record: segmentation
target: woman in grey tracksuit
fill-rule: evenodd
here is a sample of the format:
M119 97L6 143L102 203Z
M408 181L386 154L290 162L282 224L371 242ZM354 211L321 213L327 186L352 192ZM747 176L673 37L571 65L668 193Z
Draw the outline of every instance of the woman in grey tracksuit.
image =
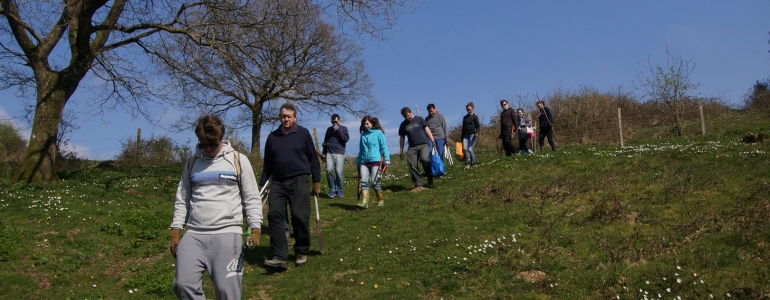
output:
M174 214L171 226L171 236L170 251L176 258L176 272L173 284L173 289L179 299L206 299L201 286L201 278L204 271L208 271L214 286L216 299L240 299L243 264L242 244L244 208L252 234L249 239L252 248L258 245L261 231L262 213L262 204L253 170L247 157L234 151L227 140L223 140L224 126L220 118L207 115L200 118L196 130L199 141L194 157L188 160L179 182L174 204ZM188 228L180 241L179 236L184 227ZM238 173L237 164L242 169Z

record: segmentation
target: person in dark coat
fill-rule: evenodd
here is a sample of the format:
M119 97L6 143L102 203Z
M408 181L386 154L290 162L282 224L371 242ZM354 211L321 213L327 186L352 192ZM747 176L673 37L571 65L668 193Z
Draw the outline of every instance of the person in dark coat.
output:
M553 130L554 118L552 113L549 107L545 106L545 102L541 100L536 103L539 113L538 119L538 123L540 128L538 136L538 139L540 147L540 151L543 152L544 151L544 147L543 143L545 138L547 137L549 145L551 146L552 151L556 151L556 146L554 140L554 134Z

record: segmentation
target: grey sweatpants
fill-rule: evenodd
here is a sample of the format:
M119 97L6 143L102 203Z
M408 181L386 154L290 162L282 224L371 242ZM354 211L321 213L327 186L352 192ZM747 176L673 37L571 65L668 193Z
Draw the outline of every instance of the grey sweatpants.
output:
M178 247L176 263L176 272L173 284L174 291L179 299L206 299L202 287L202 276L207 269L215 289L216 299L241 299L241 288L243 265L242 245L243 241L241 235L236 233L208 234L200 234L187 232L181 239Z

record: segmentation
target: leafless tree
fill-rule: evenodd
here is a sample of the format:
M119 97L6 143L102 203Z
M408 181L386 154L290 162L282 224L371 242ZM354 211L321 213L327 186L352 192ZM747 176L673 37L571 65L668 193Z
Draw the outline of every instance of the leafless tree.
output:
M378 107L370 92L371 82L361 58L361 48L336 31L333 25L323 21L321 8L317 5L304 0L288 0L282 1L258 0L236 13L222 11L209 15L211 27L199 28L208 32L217 32L218 37L229 42L205 47L189 43L184 39L172 37L146 49L166 66L166 71L172 76L175 89L184 91L181 98L175 99L175 106L191 112L204 111L220 115L237 108L243 111L240 121L230 122L238 127L250 127L252 156L260 154L260 132L263 124L276 120L278 106L287 101L295 102L302 110L319 114L346 111L353 114L376 111ZM216 25L218 19L238 20L240 27L224 27Z
M211 24L197 22L210 20L207 16L220 11L235 10L250 6L250 0L196 1L172 0L157 1L121 0L63 0L59 1L43 0L34 1L0 0L0 14L3 18L0 27L0 89L17 88L25 95L34 95L34 114L29 146L15 181L22 183L58 183L54 165L57 135L64 108L87 74L99 83L92 107L98 110L120 108L133 115L152 119L156 112L151 100L165 98L167 92L154 86L151 79L152 67L141 64L142 48L170 35L183 36L186 43L206 46L228 43L219 39L217 32L208 32L200 28L212 29ZM364 14L373 17L354 24L374 33L389 29L399 10L389 8L403 3L403 1L369 1L385 6L347 5L352 8L378 8L387 10L382 14ZM353 0L317 0L323 3L346 5ZM218 19L225 25L241 27L227 19ZM377 26L377 17L386 16L381 26ZM357 16L354 10L350 15Z
M665 66L658 65L654 66L648 61L646 68L646 72L640 72L636 78L637 89L641 90L644 95L651 101L658 103L664 104L666 109L664 110L669 117L673 125L672 129L675 135L681 136L683 129L683 122L685 110L685 105L692 97L689 93L698 88L699 84L691 82L689 78L694 69L695 65L691 60L686 60L681 57L675 57L666 49L667 61Z

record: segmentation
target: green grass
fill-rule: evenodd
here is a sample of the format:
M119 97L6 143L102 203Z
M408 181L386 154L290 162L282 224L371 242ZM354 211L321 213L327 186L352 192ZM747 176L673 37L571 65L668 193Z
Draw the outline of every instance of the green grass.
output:
M627 147L570 145L561 152L499 158L494 149L478 149L478 167L467 171L458 166L427 191L412 193L405 162L394 156L390 172L384 182L386 205L363 210L356 208L354 163L346 163L345 198L319 199L326 249L321 256L314 235L308 265L275 274L260 267L269 256L269 237L263 233L260 248L247 252L243 288L244 299L491 299L659 298L705 299L710 296L752 299L770 296L770 143L746 144L738 142L745 132L770 131L770 122L764 116L741 116L743 121L733 127L711 129L706 136L651 141L631 140ZM64 184L57 186L10 185L5 178L0 185L0 299L70 299L175 298L171 288L175 260L167 253L168 227L172 214L172 200L182 166L174 166L137 169L87 169L60 174ZM214 296L211 282L206 278L203 285L209 299Z

